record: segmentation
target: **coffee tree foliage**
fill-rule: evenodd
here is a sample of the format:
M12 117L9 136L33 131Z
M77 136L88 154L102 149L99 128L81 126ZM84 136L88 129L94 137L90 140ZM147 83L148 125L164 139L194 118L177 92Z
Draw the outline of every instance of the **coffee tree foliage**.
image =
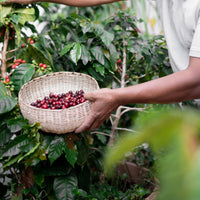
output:
M127 85L137 84L161 76L171 73L167 57L167 51L163 37L161 36L146 40L142 37L142 33L137 29L137 25L140 21L131 12L118 10L119 3L112 11L108 6L103 6L91 8L62 8L55 4L40 3L32 5L24 5L14 4L0 7L0 40L2 47L1 56L0 109L0 164L1 168L0 181L0 199L27 199L69 199L82 198L92 199L90 187L94 180L92 174L99 175L103 170L101 159L103 150L107 143L107 137L103 135L97 137L88 132L77 135L73 133L58 135L45 133L40 130L40 124L29 124L27 120L23 118L18 105L18 93L21 87L33 78L58 71L74 71L88 74L96 79L101 87L112 87L114 82L115 87L120 86L118 81L121 75L119 59L124 60L125 55ZM46 24L40 34L33 23L36 19ZM45 14L40 17L39 6L45 10ZM101 126L109 132L109 124ZM38 66L40 63L47 64L46 68ZM32 31L32 35L27 35L27 29ZM102 12L111 13L105 17Z

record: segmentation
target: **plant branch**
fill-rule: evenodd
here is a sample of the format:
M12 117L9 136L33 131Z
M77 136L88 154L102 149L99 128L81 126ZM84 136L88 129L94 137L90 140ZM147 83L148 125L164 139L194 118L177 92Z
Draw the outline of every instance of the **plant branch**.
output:
M103 132L94 131L90 133L93 134L97 134L106 136L110 137L110 134L103 133Z
M122 108L126 109L125 110L121 112L120 118L124 113L131 111L135 111L142 112L146 109L148 108L135 108L134 106L134 108L122 106Z
M13 56L5 60L7 61L12 60L15 56L13 54Z
M132 129L122 128L121 128L117 127L116 130L119 130L131 132L138 132L133 130Z
M16 51L20 49L18 48L13 49L6 52L8 53L11 53Z
M4 36L4 40L2 53L2 57L1 70L1 77L4 78L5 78L7 69L6 64L7 59L6 57L7 53L7 49L9 40L9 29L7 26Z

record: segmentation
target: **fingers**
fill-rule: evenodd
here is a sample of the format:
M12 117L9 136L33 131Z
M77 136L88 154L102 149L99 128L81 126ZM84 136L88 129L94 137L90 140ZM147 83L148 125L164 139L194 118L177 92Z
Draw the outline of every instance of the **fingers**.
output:
M92 113L90 113L83 123L82 124L82 125L75 130L75 133L79 133L83 132L87 130L89 130L90 126L94 123L95 119Z

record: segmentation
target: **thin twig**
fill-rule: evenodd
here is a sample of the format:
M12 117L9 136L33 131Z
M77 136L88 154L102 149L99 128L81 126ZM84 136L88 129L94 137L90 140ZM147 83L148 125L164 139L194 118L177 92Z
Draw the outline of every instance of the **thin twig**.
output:
M122 128L121 128L117 127L116 130L119 130L131 132L138 132L133 130L132 129Z
M147 108L133 108L129 107L127 108L121 112L120 118L124 113L131 111L135 111L142 112Z
M13 49L6 52L8 53L11 53L16 51L20 49L18 48Z
M6 59L6 61L12 60L15 56L14 55L11 57Z
M97 134L106 136L110 137L110 135L102 132L94 131L90 133L93 134Z
M115 75L114 77L118 83L122 83L121 82Z

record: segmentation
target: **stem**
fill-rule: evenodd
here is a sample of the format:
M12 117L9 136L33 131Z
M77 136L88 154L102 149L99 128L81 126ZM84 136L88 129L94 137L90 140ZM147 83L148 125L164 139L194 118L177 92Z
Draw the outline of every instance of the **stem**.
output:
M18 48L14 48L16 49L13 49L9 51L6 52L8 53L14 52L20 49Z
M116 113L115 118L113 122L112 127L110 138L108 144L108 146L112 146L114 142L116 132L119 122L122 110L122 108L123 107L119 106L116 111ZM125 77L126 75L126 56L127 58L126 51L126 42L127 41L123 40L123 55L122 66L121 83L121 88L124 88L126 85Z
M4 39L2 54L2 58L1 69L1 77L4 78L6 77L7 68L6 64L7 58L6 59L7 51L8 44L9 38L9 28L7 27L5 32Z

